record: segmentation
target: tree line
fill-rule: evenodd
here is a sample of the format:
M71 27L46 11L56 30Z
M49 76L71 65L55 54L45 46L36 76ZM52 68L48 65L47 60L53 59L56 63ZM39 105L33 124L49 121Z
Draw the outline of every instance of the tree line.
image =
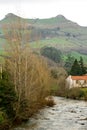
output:
M83 75L87 73L87 67L84 66L83 58L81 56L79 62L76 58L74 61L73 65L72 66L69 74L72 75Z

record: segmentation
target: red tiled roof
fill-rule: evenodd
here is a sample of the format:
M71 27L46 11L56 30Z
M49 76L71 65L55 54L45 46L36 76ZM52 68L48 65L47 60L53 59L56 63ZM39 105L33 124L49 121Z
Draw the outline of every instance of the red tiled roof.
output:
M71 79L76 80L87 80L87 75L83 75L85 76L71 76Z

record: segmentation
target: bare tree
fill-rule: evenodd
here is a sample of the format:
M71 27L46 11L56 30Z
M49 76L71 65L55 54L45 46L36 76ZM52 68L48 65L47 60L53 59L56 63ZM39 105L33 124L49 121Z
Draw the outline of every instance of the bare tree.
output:
M32 103L37 102L37 103L42 100L43 100L45 96L46 96L49 91L49 83L50 77L48 69L46 64L40 56L35 55L32 51L32 49L28 46L30 45L25 44L26 40L24 36L25 36L25 32L26 30L24 26L20 24L16 23L13 24L4 26L5 34L7 41L7 45L5 49L6 51L6 55L10 58L6 58L5 60L7 68L11 75L11 79L13 82L15 86L15 90L17 94L18 98L18 101L17 112L19 112L21 101L23 101L25 98L28 102L29 106L30 106L30 102Z

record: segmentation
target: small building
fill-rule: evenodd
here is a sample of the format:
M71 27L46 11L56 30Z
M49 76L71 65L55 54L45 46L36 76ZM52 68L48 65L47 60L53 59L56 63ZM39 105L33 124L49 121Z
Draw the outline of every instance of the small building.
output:
M79 76L71 76L71 75L67 77L66 82L66 86L70 88L77 87L87 87L87 75Z

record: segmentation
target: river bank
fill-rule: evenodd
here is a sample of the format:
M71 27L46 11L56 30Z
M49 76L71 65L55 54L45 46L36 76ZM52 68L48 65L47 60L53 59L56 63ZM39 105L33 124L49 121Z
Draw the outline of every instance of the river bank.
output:
M53 107L47 107L41 110L31 118L27 121L29 122L23 124L16 128L10 130L87 130L87 102L83 101L82 101L67 99L59 97L54 97L54 99L56 103L57 104Z

